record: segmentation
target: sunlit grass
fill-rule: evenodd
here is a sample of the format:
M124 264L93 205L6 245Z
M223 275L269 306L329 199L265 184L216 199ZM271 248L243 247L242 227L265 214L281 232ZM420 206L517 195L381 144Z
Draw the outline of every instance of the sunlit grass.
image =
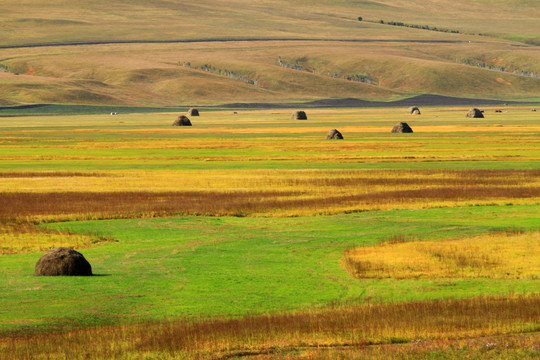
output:
M540 232L535 232L521 234L499 233L464 239L440 241L394 241L383 243L378 246L353 249L346 252L343 261L344 267L356 277L363 278L393 278L397 279L416 278L477 278L481 277L494 278L523 278L538 279L540 275Z
M4 223L0 222L0 255L40 252L44 252L55 247L67 247L81 249L90 247L105 241L112 241L112 239L100 236L84 234L78 234L62 231L50 231L42 228L38 228L29 223Z
M308 348L302 347L286 349L266 349L257 354L245 355L242 359L251 360L309 360L313 359L324 360L344 359L351 360L390 360L401 359L405 360L444 359L527 359L534 360L540 356L540 333L504 335L495 336L457 339L414 339L405 344L389 344L365 346L345 346L315 347Z
M118 115L119 122L111 123L110 115L30 117L23 124L19 118L6 118L0 131L0 204L0 254L6 274L3 333L0 337L0 353L48 358L202 358L253 354L262 358L289 358L291 349L316 358L350 355L339 347L391 346L420 338L439 343L451 339L514 334L538 330L537 295L521 295L534 290L538 268L538 232L494 234L509 226L523 226L524 231L538 231L533 219L540 197L538 124L528 109L515 110L515 117L499 117L501 127L488 120L464 120L463 109L427 109L421 117L408 118L416 133L405 135L389 134L389 127L405 116L386 109L312 110L306 123L290 122L288 110L255 111L234 115L230 112L205 112L191 129L171 129L170 122L177 114ZM29 276L40 253L54 246L81 247L99 276L86 279L43 279ZM373 255L398 267L393 276L388 268L357 280L338 264L345 250L390 239L394 242L373 249L395 249L394 253ZM509 294L502 297L416 302L422 300L490 294ZM347 137L342 141L324 141L324 133L336 126ZM420 257L420 270L406 264L416 254ZM65 223L61 221L117 219L113 220ZM319 353L321 346L337 352ZM78 346L65 347L66 339ZM435 278L418 274L429 271ZM414 301L398 304L388 301Z
M5 190L0 196L3 202L11 205L0 208L0 217L12 221L31 221L70 220L146 217L178 215L247 216L310 216L382 209L400 209L497 204L536 204L540 197L540 178L538 170L409 170L354 171L330 170L264 170L242 171L209 170L199 171L116 172L84 175L58 172L48 172L41 176L37 173L0 173L1 183Z
M287 314L248 316L237 319L222 319L195 321L173 320L130 325L76 329L61 329L57 332L28 334L8 334L0 340L0 354L10 354L19 359L43 359L60 356L71 359L109 359L154 356L164 359L200 359L255 355L266 356L279 355L295 349L308 350L357 347L361 349L367 346L411 343L418 346L414 349L421 353L427 343L443 344L452 339L493 336L539 331L540 301L538 295L501 297L481 297L468 299L352 306ZM536 350L525 340L521 345L526 345L528 350ZM491 343L492 348L500 345Z

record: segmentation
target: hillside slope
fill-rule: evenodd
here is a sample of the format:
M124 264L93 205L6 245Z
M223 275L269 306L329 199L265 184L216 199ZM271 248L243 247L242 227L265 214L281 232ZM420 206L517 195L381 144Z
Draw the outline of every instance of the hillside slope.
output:
M27 102L145 105L210 104L265 101L280 102L305 101L327 98L393 99L421 93L503 99L537 98L540 93L540 48L535 45L538 41L540 3L527 0L424 1L418 0L337 1L315 0L286 1L208 0L181 2L170 0L96 0L82 4L63 0L5 0L2 5L0 52L0 105Z

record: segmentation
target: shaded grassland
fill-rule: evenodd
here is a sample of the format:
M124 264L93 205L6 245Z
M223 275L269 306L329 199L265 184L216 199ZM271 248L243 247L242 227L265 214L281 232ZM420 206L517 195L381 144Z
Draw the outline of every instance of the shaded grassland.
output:
M538 247L539 221L538 120L529 108L509 107L509 113L495 114L492 108L486 108L487 119L464 119L465 108L426 108L419 118L383 109L312 110L307 121L289 121L289 110L202 113L191 128L169 128L177 114L162 114L3 118L0 130L0 201L10 205L0 207L0 332L0 354L16 354L20 358L231 358L343 358L508 357L533 358L538 355L538 259L532 255ZM35 263L45 249L61 245L81 248L97 276L85 278L32 277ZM382 271L353 277L345 260L353 251L364 253L384 248ZM393 123L405 120L415 129L413 134L390 134ZM344 141L323 141L328 129L346 129ZM400 264L397 254L408 254L415 264ZM417 276L414 265L437 276ZM415 258L419 250L428 255Z

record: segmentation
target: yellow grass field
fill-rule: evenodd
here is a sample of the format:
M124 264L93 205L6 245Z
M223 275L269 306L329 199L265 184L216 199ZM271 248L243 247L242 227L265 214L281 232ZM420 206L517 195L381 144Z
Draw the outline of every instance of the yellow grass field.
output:
M356 277L363 278L394 278L398 279L415 278L476 278L480 277L499 278L523 278L538 279L540 272L540 232L517 234L498 233L466 239L439 241L423 241L393 242L383 243L375 247L359 248L347 251L343 260L344 267Z
M80 249L87 248L105 240L105 239L95 236L57 232L49 232L28 226L28 224L4 224L0 223L0 255L14 254L19 253L45 252L52 248L59 247L68 247Z
M262 4L244 0L229 2L214 0L178 4L167 0L145 1L94 1L82 10L67 1L23 1L5 0L3 4L0 47L0 104L53 103L165 106L178 105L198 105L268 101L282 103L331 98L396 99L425 93L477 98L514 99L537 99L540 87L540 59L538 31L539 10L534 1L524 0L503 1L395 0L354 2L314 0L296 1L275 0ZM427 26L434 31L386 24L393 21L416 26ZM56 45L43 47L19 47L30 45ZM439 31L452 30L459 33Z

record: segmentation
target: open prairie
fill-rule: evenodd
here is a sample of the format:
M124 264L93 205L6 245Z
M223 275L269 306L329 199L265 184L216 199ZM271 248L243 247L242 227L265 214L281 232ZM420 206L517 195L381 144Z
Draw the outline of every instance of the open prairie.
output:
M540 103L540 7L537 0L278 0L256 1L97 0L82 2L62 0L3 0L0 19L0 359L540 359L540 118L536 109ZM90 262L94 276L34 276L37 261L51 248L74 247ZM198 107L201 116L189 116L193 126L171 126L190 107ZM408 122L414 133L390 133L398 122ZM482 110L485 118L466 118L471 106ZM325 140L332 128L343 133L343 140ZM293 120L292 110L306 110L308 120ZM421 115L408 115L410 105L420 106Z
M449 357L482 356L533 358L538 355L539 303L538 221L540 192L539 145L540 122L528 106L507 106L498 114L495 107L484 107L485 119L466 119L464 107L425 107L417 117L393 108L307 110L308 120L290 120L291 110L201 110L201 117L191 117L193 127L171 127L178 113L58 115L3 116L0 131L0 200L0 259L2 263L0 354L14 354L18 358L323 358L420 358L442 354ZM58 246L76 247L90 261L95 277L33 277L34 265L45 250ZM407 121L415 132L410 135L389 132L397 121ZM344 140L325 140L326 133L334 127L343 132Z
M0 104L55 103L163 106L219 104L241 102L267 102L286 103L330 98L397 99L425 93L466 97L496 99L538 100L540 91L540 56L538 31L540 11L534 0L501 1L397 0L373 1L269 1L265 2L204 0L196 3L165 0L148 1L93 1L80 8L80 3L67 1L19 1L7 0L2 3L0 51Z

